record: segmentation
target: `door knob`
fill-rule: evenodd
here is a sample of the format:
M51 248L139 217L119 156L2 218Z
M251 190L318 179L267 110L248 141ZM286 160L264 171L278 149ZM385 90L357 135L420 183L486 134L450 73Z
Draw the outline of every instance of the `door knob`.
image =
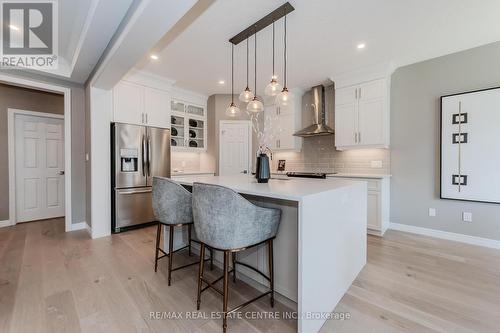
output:
M248 171L246 170L244 170L240 173L247 174L248 174Z
M65 171L59 171L59 175L65 175Z

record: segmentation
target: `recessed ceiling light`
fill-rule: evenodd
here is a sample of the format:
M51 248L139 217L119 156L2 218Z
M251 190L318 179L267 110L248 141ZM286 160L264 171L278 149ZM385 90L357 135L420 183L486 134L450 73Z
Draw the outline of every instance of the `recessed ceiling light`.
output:
M364 49L366 46L366 44L364 43L360 43L357 45L357 49Z
M16 31L19 31L19 28L18 27L13 25L9 25L9 28Z
M225 83L225 81L224 80L220 80L217 82L221 85L224 85Z
M158 60L160 58L156 55L152 54L151 56L150 54L150 58L154 60Z

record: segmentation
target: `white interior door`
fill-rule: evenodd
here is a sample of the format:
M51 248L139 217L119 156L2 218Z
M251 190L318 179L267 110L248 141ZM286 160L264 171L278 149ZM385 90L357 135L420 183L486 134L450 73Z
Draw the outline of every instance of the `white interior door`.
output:
M16 192L16 212L17 222L22 222L65 216L64 189L64 120L59 118L52 118L22 115L15 115L15 162L16 182L15 186Z
M222 176L250 173L251 132L250 122L220 122L219 149L219 174Z

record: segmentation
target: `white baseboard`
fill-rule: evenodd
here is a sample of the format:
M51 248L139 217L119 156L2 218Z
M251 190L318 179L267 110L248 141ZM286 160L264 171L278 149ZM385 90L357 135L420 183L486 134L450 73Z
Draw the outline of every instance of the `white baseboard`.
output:
M89 224L85 222L85 228L89 236L92 237L92 229L90 225L89 227Z
M71 224L70 226L70 230L67 231L75 231L80 230L87 229L87 224L84 220L83 222L75 223Z
M500 241L496 240L461 234L455 233L432 229L425 228L402 224L394 223L390 223L390 229L422 235L448 240L474 245L486 247L496 249L500 249Z
M11 226L11 224L10 220L3 220L5 221L0 221L0 228L2 227L6 227Z

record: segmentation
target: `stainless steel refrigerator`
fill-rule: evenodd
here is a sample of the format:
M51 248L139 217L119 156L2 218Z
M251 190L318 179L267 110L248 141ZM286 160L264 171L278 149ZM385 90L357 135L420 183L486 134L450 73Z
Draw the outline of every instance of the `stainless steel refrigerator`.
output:
M117 123L113 123L111 127L112 201L112 232L118 232L155 221L152 205L152 176L170 177L170 161L171 155L170 138L170 130L158 128Z

